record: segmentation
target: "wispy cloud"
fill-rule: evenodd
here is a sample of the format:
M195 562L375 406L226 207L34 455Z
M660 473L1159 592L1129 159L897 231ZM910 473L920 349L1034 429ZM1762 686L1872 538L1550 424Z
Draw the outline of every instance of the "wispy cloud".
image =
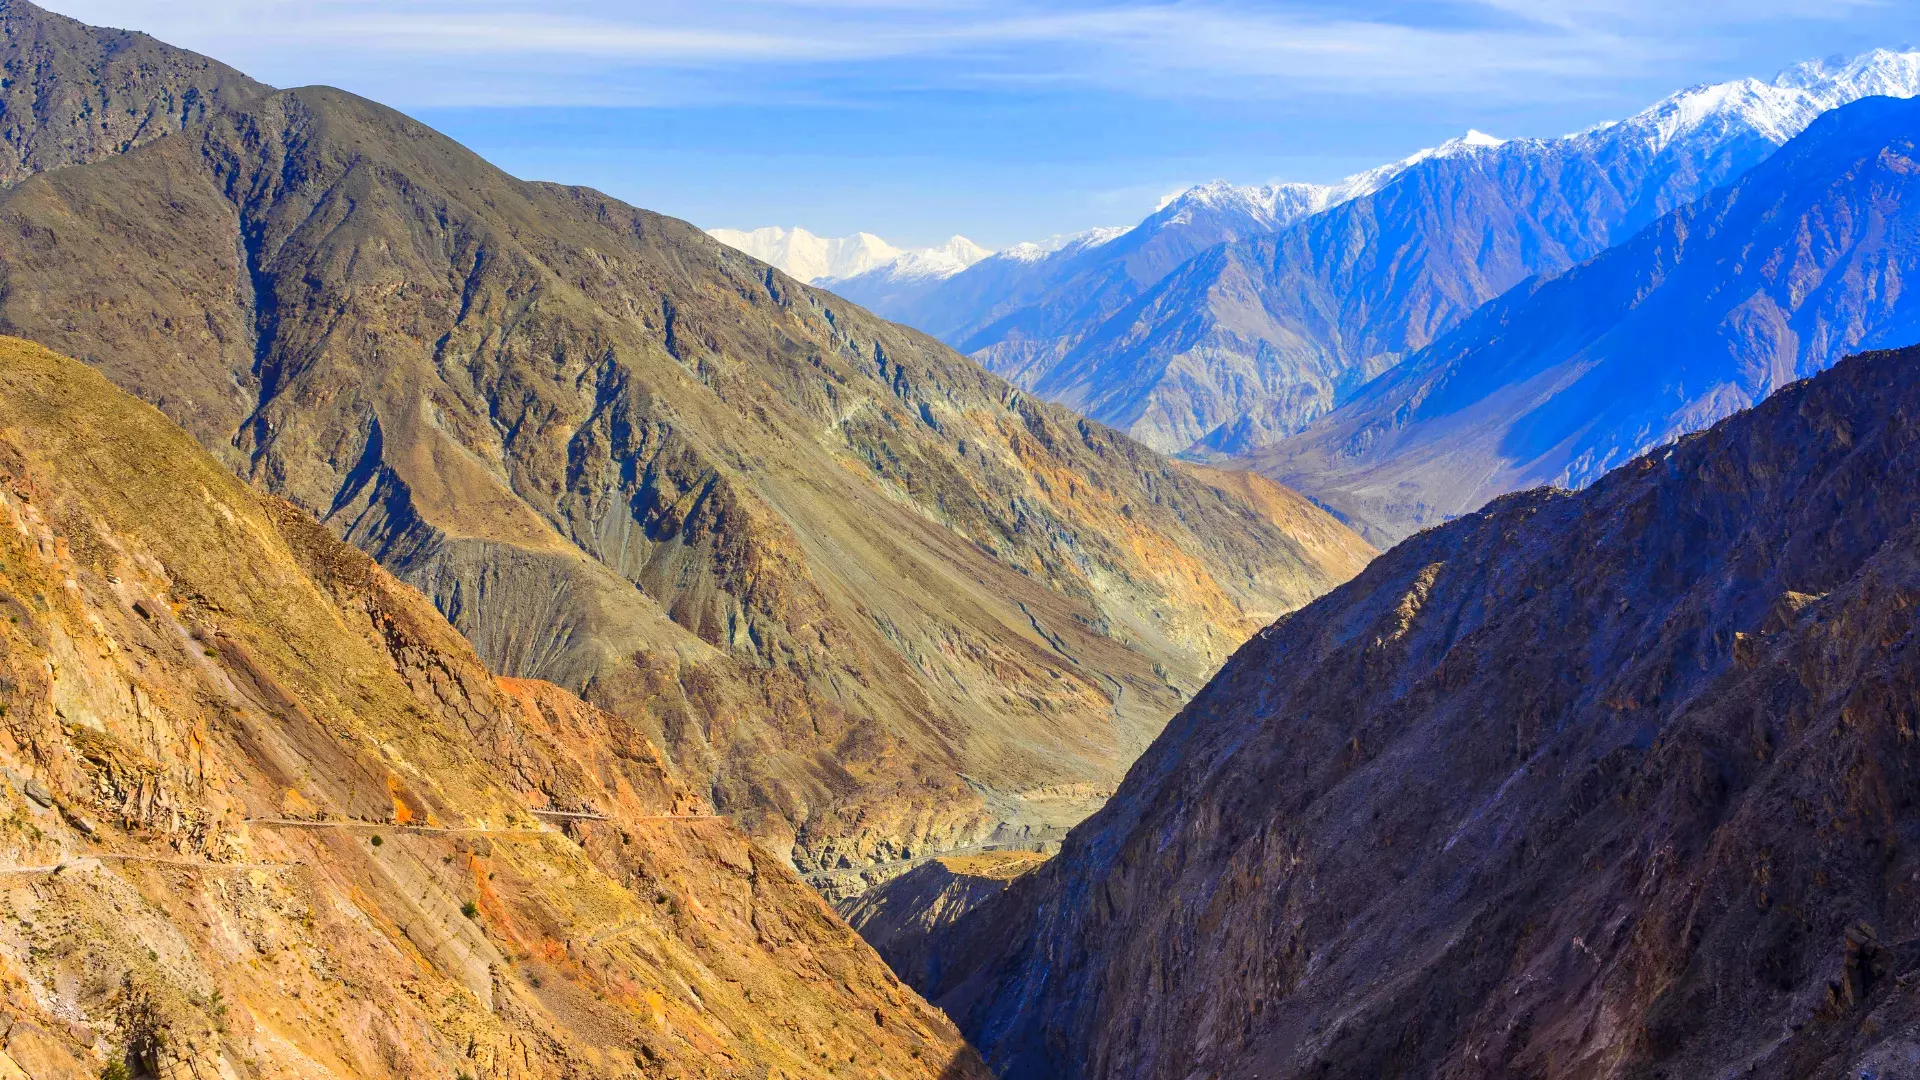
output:
M664 93L750 96L795 85L823 72L841 78L880 69L917 86L1079 85L1144 95L1259 98L1303 94L1531 96L1580 93L1583 84L1638 72L1701 46L1686 28L1718 23L1720 5L1653 4L1645 0L1465 0L1452 20L1407 17L1405 5L1254 4L1230 0L1084 1L1014 6L968 0L756 0L728 3L658 0L634 5L597 0L176 0L163 7L140 0L53 0L54 6L87 21L138 26L190 46L249 62L266 78L320 61L382 84L372 89L401 104L450 104L479 99L538 103L645 101ZM1745 19L1843 13L1871 0L1750 0L1737 8Z

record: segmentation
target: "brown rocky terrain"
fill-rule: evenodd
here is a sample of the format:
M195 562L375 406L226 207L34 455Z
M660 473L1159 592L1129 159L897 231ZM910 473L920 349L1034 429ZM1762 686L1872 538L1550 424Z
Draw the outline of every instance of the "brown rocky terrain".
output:
M88 29L17 0L2 2L0 58L34 87L7 100L2 124L33 146L69 120L28 113L24 101L85 101L84 115L145 116L149 102L190 93L203 107L110 147L24 157L22 168L89 161L20 179L0 196L0 328L85 360L174 419L238 474L307 510L431 598L496 673L549 681L579 693L659 744L674 772L806 872L886 865L1024 825L999 815L1036 789L1114 783L1180 704L1251 632L1358 571L1372 550L1312 510L1305 540L1223 485L1199 480L1122 436L1022 394L945 347L794 281L680 223L583 189L517 181L410 118L333 89L273 90L137 35Z
M675 779L639 728L545 682L496 678L428 602L289 504L251 489L166 420L82 365L13 338L0 341L0 1077L44 1079L115 1075L212 1078L869 1077L986 1078L948 1021L904 987L799 878Z
M1628 463L1577 494L1547 488L1516 494L1399 544L1352 582L1259 634L1176 718L1101 812L1075 830L1059 855L940 934L930 993L1006 1078L1375 1077L1906 1077L1920 1069L1920 618L1920 349L1858 356L1706 431Z
M908 871L835 905L846 919L895 971L914 983L934 981L925 964L932 958L928 943L938 939L938 933L1007 888L1016 879L1043 864L1049 856L1033 850L1006 849L928 858Z

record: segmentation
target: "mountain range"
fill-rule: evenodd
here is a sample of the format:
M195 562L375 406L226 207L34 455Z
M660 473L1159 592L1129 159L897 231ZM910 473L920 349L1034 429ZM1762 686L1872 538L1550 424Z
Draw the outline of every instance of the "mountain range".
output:
M1536 488L1405 540L1347 585L1265 630L1177 717L1100 812L1073 831L1060 854L934 933L905 975L952 1015L1002 1078L1318 1077L1900 1077L1920 1058L1920 763L1912 748L1920 691L1920 348L1853 358L1716 426L1623 465L1579 493Z
M1920 239L1920 53L1879 52L1681 93L1630 119L1550 141L1468 135L1333 185L1197 186L1142 222L986 253L961 240L928 252L777 228L718 236L584 188L520 181L406 115L328 86L278 90L195 53L0 0L0 1078L827 1080L1257 1080L1911 1076L1920 1057L1920 319L1907 295Z
M763 227L750 232L724 228L707 230L710 236L769 264L803 282L818 284L876 273L899 279L942 278L956 274L993 253L958 234L936 248L898 249L873 234L862 232L843 238L820 238L800 228Z
M1125 233L1095 247L1061 251L1012 278L998 257L982 261L907 304L877 310L927 330L1023 386L1127 432L1158 449L1208 457L1249 452L1297 432L1491 300L1531 276L1562 272L1747 171L1826 111L1867 95L1913 96L1920 88L1920 53L1880 51L1853 59L1802 64L1769 81L1748 79L1684 90L1629 118L1561 138L1498 140L1476 132L1330 187L1299 184L1249 188L1216 183L1189 190Z
M679 777L825 888L854 891L902 861L1023 827L1024 793L1080 783L1108 790L1184 699L1254 630L1358 571L1372 549L1309 503L1268 483L1175 465L1117 433L1020 392L925 336L883 322L680 223L580 188L516 181L447 138L392 110L328 87L280 90L136 34L94 29L9 0L0 4L6 135L26 176L0 195L0 329L84 360L173 419L237 474L304 509L430 598L496 673L556 682L646 733ZM123 138L75 139L95 115L130 118Z
M1857 350L1920 341L1920 308L1904 285L1920 267L1920 101L1876 96L1833 110L1737 181L1661 218L1627 240L1561 275L1532 279L1492 302L1305 431L1250 458L1273 477L1311 478L1311 493L1383 544L1472 510L1498 494L1544 484L1575 488L1654 446L1708 425Z

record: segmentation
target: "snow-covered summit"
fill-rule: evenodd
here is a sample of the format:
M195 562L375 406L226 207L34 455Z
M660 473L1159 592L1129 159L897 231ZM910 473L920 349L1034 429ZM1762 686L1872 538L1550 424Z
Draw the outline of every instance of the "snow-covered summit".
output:
M977 262L990 256L993 252L960 235L954 235L944 244L935 248L907 250L890 262L870 269L880 269L897 278L946 278L958 273Z
M1678 92L1623 120L1612 121L1557 139L1503 140L1476 130L1329 185L1301 183L1238 185L1218 180L1169 193L1143 225L1154 227L1188 225L1207 215L1233 215L1259 228L1278 229L1346 202L1375 193L1422 162L1493 152L1532 154L1562 150L1590 152L1604 142L1657 154L1678 141L1703 139L1716 142L1741 136L1757 136L1778 145L1790 140L1824 112L1867 96L1920 97L1920 52L1879 49L1855 57L1810 61L1786 70L1770 81L1750 78L1700 85Z
M1032 264L1056 255L1068 255L1099 247L1133 230L1134 226L1098 227L1080 232L1054 235L1043 240L1018 243L994 253L993 258L1002 261Z
M1254 186L1235 185L1222 180L1216 180L1172 193L1162 199L1156 213L1159 224L1184 226L1204 214L1234 214L1266 227L1275 229L1321 208L1327 187L1305 183L1288 183Z
M749 231L722 228L706 230L717 240L771 264L799 280L814 283L831 279L842 279L884 268L905 276L928 277L949 277L992 253L960 235L935 248L899 249L872 233L860 232L845 238L821 238L801 228L765 227Z
M1573 140L1607 139L1638 143L1657 153L1680 139L1741 131L1750 132L1782 145L1805 129L1818 115L1866 96L1920 97L1920 51L1897 52L1880 48L1853 58L1812 61L1789 68L1770 82L1750 78L1696 86L1681 91L1624 120L1606 123L1566 137Z
M1294 182L1260 185L1236 185L1220 179L1176 191L1164 196L1149 221L1161 226L1190 224L1202 214L1232 213L1266 229L1278 229L1356 198L1374 193L1412 166L1431 159L1466 155L1504 145L1506 141L1471 129L1464 134L1396 161L1358 173L1328 185Z

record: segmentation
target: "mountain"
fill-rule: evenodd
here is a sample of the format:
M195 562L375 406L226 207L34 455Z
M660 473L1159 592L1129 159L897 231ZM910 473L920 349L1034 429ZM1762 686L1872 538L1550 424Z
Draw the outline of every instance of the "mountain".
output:
M730 229L708 229L708 235L769 264L804 282L817 283L886 271L900 278L940 278L957 273L992 253L958 234L939 247L899 250L873 234L860 232L846 238L820 238L800 228L765 227L748 232Z
M237 474L306 510L431 599L497 674L546 680L578 693L657 743L677 776L798 868L851 890L909 860L1021 827L1025 792L1112 783L1192 691L1254 630L1358 571L1372 551L1351 532L1263 479L1256 498L1175 465L1118 434L1019 392L927 337L881 321L677 222L584 189L518 181L408 117L331 88L279 90L244 82L179 131L98 161L39 172L0 193L0 327L86 361L175 420ZM4 0L0 60L40 80L31 101L70 96L67 68L8 53L26 41L125 39Z
M1391 1077L1905 1077L1920 1053L1920 758L1913 735L1920 684L1920 349L1852 358L1703 433L1622 466L1579 494L1536 488L1404 541L1344 586L1252 640L1162 734L1101 812L1074 830L1059 854L942 933L924 991L958 1021L1004 1078L1259 1076L1266 1079Z
M1048 856L1031 850L1008 849L932 858L862 894L840 902L835 907L897 974L924 971L926 950L948 927L1010 886L1013 881L1043 864Z
M251 489L167 420L82 365L17 339L0 339L0 856L0 1074L10 1077L401 1078L427 1077L908 1076L937 1080L988 1076L945 1018L903 987L810 888L668 774L659 752L630 724L543 682L496 678L431 605L290 504Z
M907 251L890 260L845 276L832 276L816 279L813 283L888 319L896 319L896 313L909 310L949 279L995 254L956 234L942 247Z
M1685 90L1628 119L1558 139L1496 140L1476 134L1352 182L1353 196L1294 220L1241 218L1241 226L1201 232L1148 274L1081 274L1101 282L1041 294L986 326L942 336L1018 383L1168 452L1243 453L1298 431L1492 299L1533 275L1563 271L1732 179L1765 158L1822 112L1865 96L1920 93L1920 54L1879 51L1843 64L1803 64L1769 83L1751 79Z
M1540 484L1580 486L1647 449L1749 406L1785 384L1818 372L1853 350L1920 342L1920 306L1903 286L1920 268L1920 101L1882 97L1863 100L1824 115L1774 156L1730 185L1662 218L1632 238L1556 278L1531 280L1501 297L1303 433L1251 458L1272 476L1311 480L1310 491L1382 544L1474 508L1498 494Z
M1176 192L1136 227L1098 229L1041 243L1016 245L947 279L918 288L871 295L876 312L930 332L980 359L987 367L1024 385L1079 342L1086 332L1194 255L1224 241L1272 232L1318 212L1378 189L1405 168L1428 158L1498 141L1471 130L1466 136L1400 161L1357 174L1335 185L1295 183L1241 187L1218 180Z
M262 86L216 61L164 45L145 35L90 27L64 18L11 20L4 56L0 61L0 184L11 185L37 172L101 160L174 134L218 111L226 102L251 100Z
M978 264L927 291L879 310L936 334L992 370L1026 387L1076 347L1089 328L1099 325L1194 255L1226 241L1268 233L1384 183L1399 166L1386 166L1329 187L1299 183L1244 188L1217 181L1188 189L1163 202L1156 212L1131 229L1099 229L1054 245L1024 245Z
M1058 267L1129 232L1130 228L1114 227L1056 236L1040 242L1024 242L987 256L960 273L944 278L899 282L883 272L876 274L870 286L860 277L836 283L833 287L888 319L901 322L950 342L971 322L990 312L1030 299L1046 289Z

